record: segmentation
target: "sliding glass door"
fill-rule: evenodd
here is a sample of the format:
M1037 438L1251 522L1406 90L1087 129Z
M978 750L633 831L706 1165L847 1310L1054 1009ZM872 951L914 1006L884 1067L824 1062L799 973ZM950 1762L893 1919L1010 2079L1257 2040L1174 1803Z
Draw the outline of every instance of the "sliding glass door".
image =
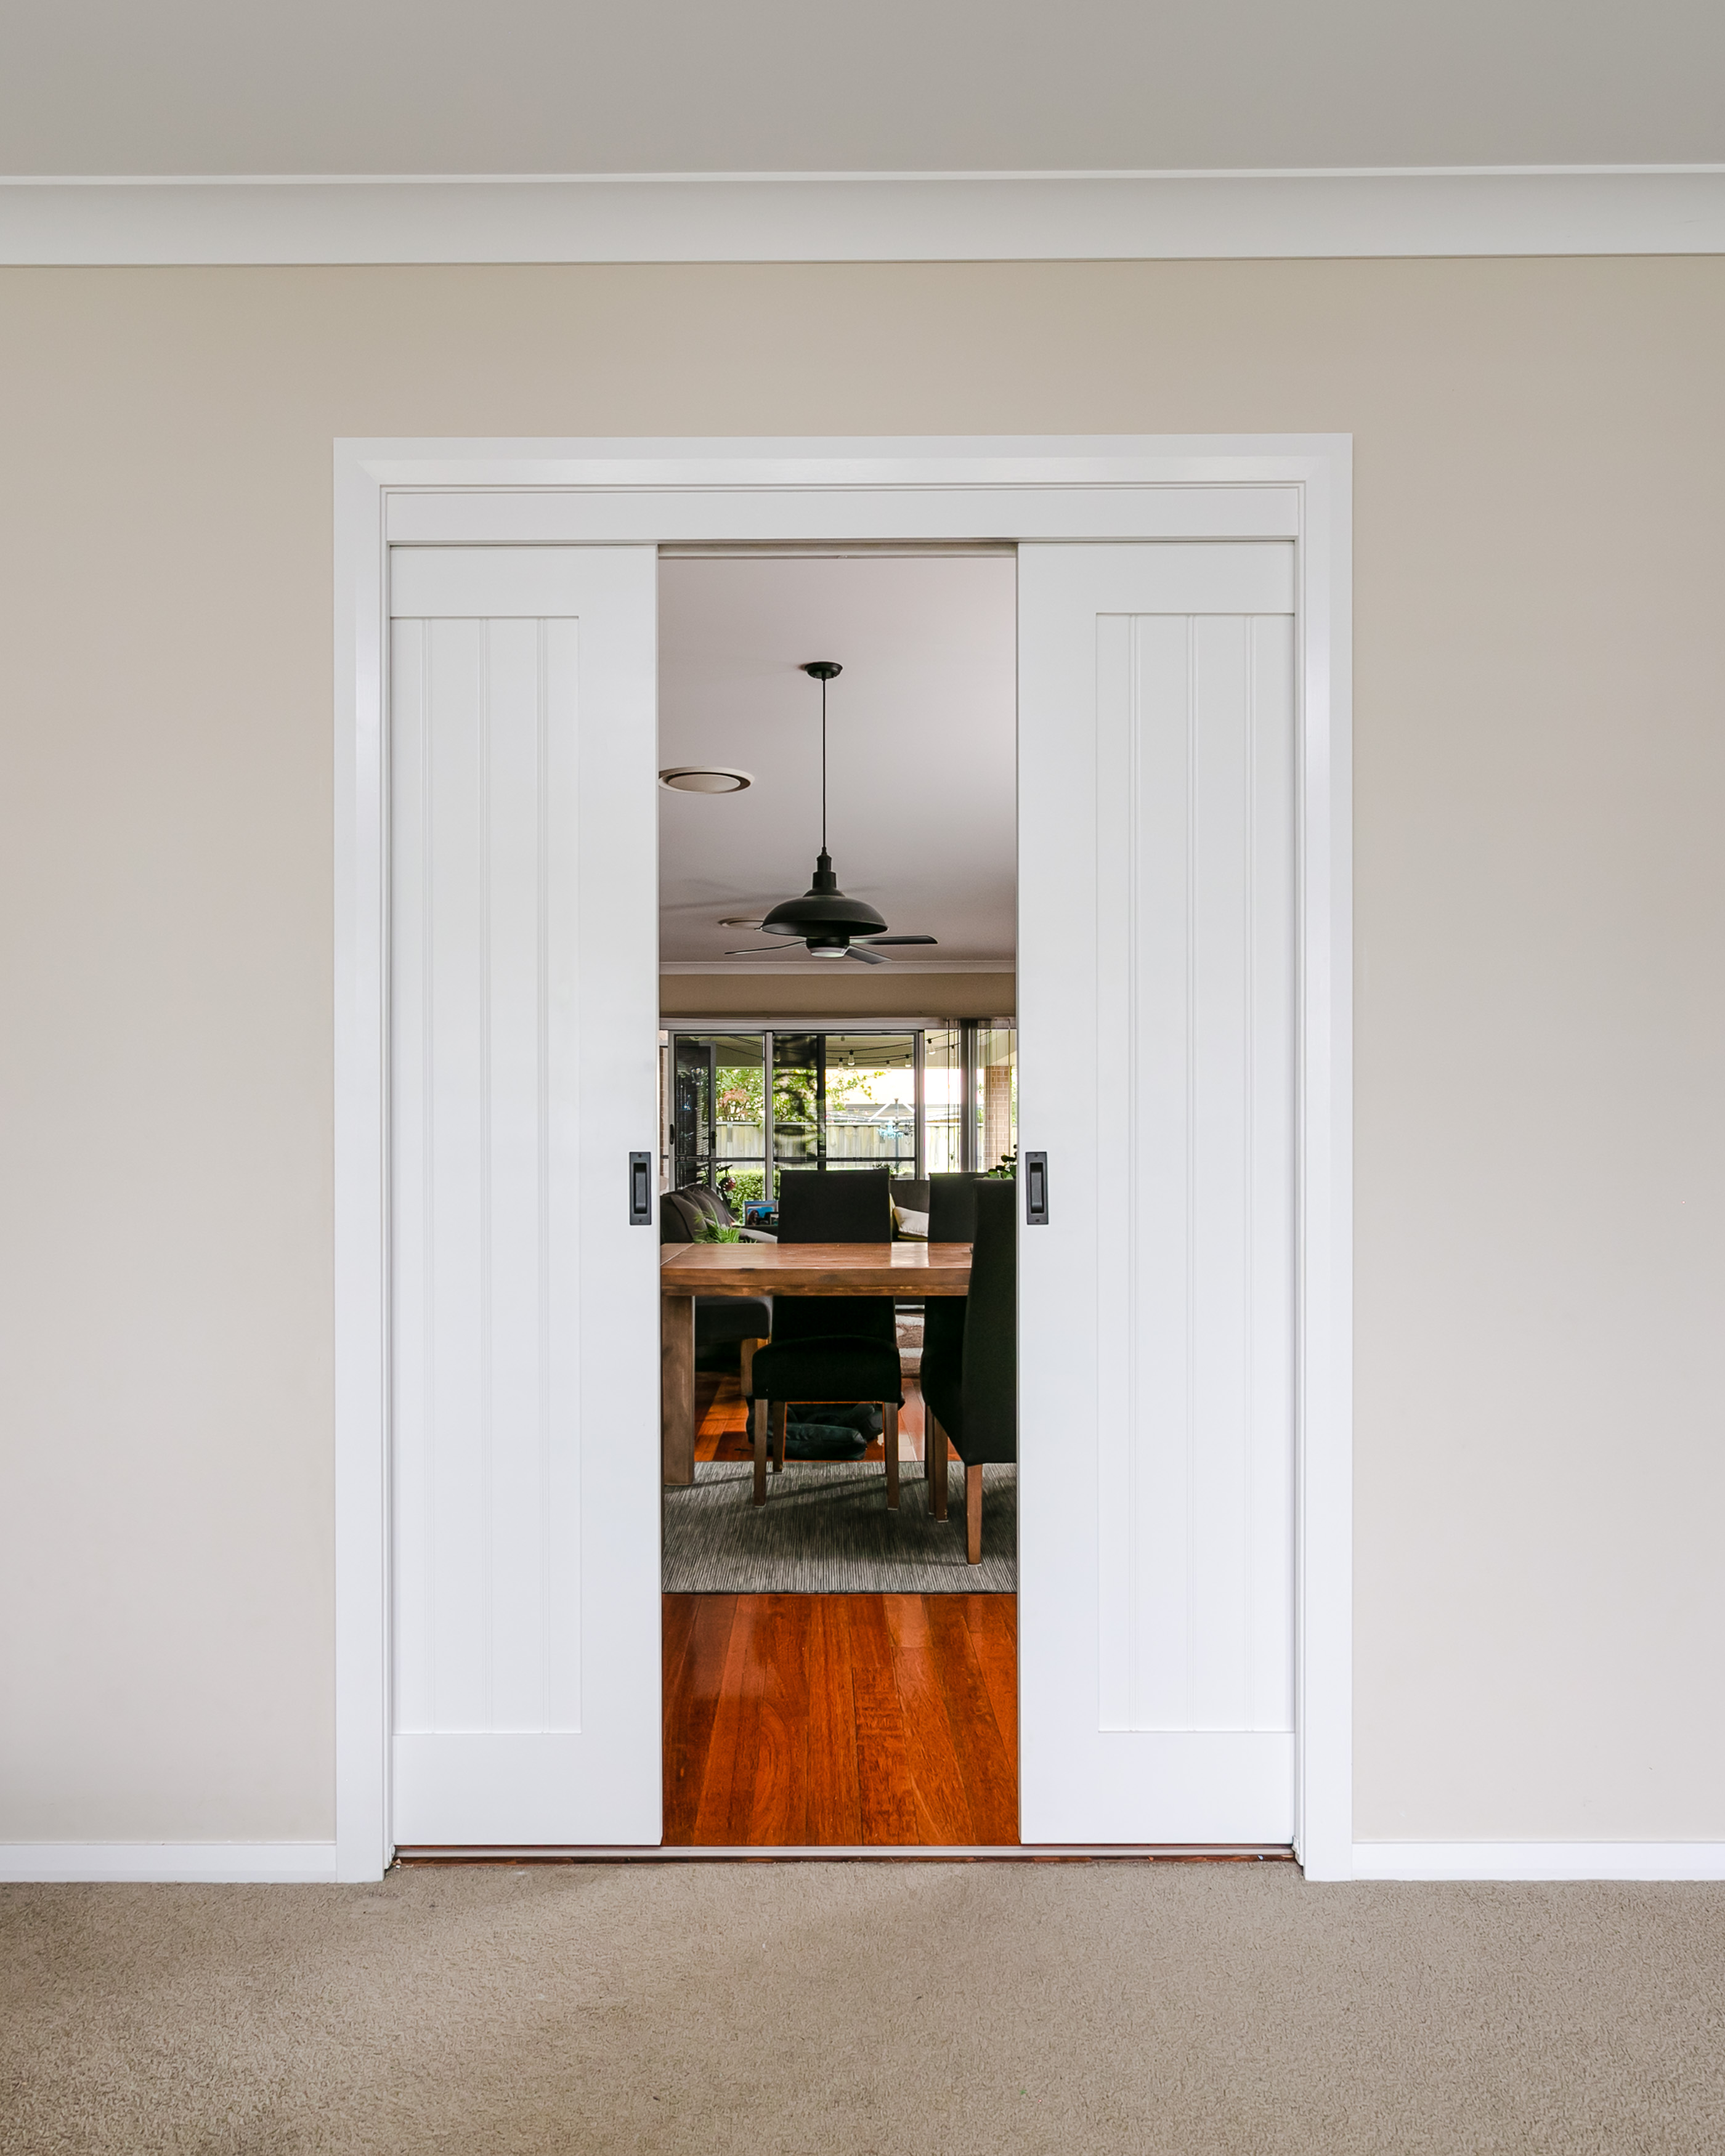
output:
M1015 1154L1017 1123L1016 1032L1011 1020L989 1020L929 1028L924 1031L924 1173L989 1172Z
M714 1042L681 1035L676 1041L673 1061L675 1081L672 1144L674 1184L678 1187L710 1180L712 1164L716 1081Z
M713 1052L715 1065L714 1142L711 1172L698 1179L724 1189L740 1214L742 1204L765 1197L765 1168L769 1149L769 1122L765 1083L767 1037L758 1032L701 1037ZM679 1035L679 1048L691 1036Z
M1017 1139L1016 1029L1010 1024L991 1022L975 1026L968 1112L977 1150L973 1166L978 1172L988 1173L1015 1159Z
M886 1166L896 1180L911 1180L932 1173L993 1168L1012 1153L1016 1138L1016 1033L1010 1020L939 1023L912 1029L672 1033L665 1036L666 1101L665 1158L672 1188L700 1182L721 1189L733 1205L775 1199L778 1173L787 1168L835 1171Z
M916 1033L777 1033L773 1036L774 1158L776 1167L834 1169L887 1167L898 1179L914 1177L917 1156L914 1073L916 1061Z

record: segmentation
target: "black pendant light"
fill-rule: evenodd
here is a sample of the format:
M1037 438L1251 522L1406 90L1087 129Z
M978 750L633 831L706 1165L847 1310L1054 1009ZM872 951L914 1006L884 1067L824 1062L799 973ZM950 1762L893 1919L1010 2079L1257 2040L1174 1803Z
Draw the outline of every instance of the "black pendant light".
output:
M849 957L872 963L889 963L872 952L875 944L933 944L937 939L926 935L890 937L884 916L865 902L846 896L839 886L826 844L827 684L843 671L839 662L819 660L803 664L802 670L821 684L821 843L811 885L805 895L776 905L760 922L761 931L787 940L802 941L812 956L839 960ZM758 947L753 951L727 952L726 956L759 955L774 947ZM865 939L870 948L852 948L853 939Z

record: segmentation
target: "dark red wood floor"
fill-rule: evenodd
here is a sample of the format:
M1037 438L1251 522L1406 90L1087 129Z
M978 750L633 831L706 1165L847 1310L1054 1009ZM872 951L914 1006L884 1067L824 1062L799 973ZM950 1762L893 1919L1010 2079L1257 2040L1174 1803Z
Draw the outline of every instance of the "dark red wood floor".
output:
M664 1599L665 1843L686 1846L999 1845L1017 1843L1016 1597L1002 1594L666 1595ZM743 1405L734 1378L699 1378L696 1458L742 1458L749 1453ZM901 1449L922 1456L922 1403L908 1383Z

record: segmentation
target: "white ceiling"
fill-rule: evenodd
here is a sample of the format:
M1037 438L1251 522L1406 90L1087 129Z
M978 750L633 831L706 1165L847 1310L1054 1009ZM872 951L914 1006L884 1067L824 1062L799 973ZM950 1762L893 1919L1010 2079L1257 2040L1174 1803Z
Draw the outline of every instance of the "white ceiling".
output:
M706 762L752 773L755 784L735 795L705 796L659 791L661 962L718 961L727 948L771 943L758 933L719 928L721 916L759 916L770 905L808 889L819 841L819 692L801 663L833 658L845 669L829 690L829 844L842 889L875 905L894 932L932 932L939 947L906 952L909 962L1011 961L1015 936L1015 565L1009 554L979 558L669 559L660 566L660 768ZM730 962L740 973L814 964L793 942L785 956Z
M406 173L1199 169L1705 162L1725 159L1725 8L1716 0L875 0L865 8L791 0L8 0L0 13L0 171L14 174Z

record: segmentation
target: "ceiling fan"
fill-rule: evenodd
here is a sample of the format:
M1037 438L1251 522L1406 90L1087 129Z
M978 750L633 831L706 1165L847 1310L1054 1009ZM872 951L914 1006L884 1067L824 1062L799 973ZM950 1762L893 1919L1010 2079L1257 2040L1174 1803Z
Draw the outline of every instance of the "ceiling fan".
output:
M866 903L847 896L839 890L826 844L826 692L828 682L843 670L839 662L823 660L806 663L801 670L822 684L822 835L813 880L808 893L774 906L759 924L761 931L787 940L776 946L755 947L726 952L724 956L782 955L800 940L811 957L835 959L850 958L874 965L890 963L878 946L934 945L938 940L932 935L890 935L883 916Z

